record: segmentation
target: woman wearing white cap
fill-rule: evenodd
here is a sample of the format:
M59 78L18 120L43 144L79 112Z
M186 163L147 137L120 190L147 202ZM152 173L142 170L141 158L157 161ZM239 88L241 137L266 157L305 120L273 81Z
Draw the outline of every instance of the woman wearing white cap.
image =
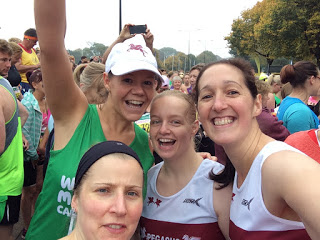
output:
M85 96L73 81L72 72L69 66L69 60L64 45L64 39L66 24L62 19L66 19L65 14L65 1L35 0L35 19L41 50L42 71L44 76L47 100L55 121L55 140L42 191L38 199L35 213L25 239L58 239L66 235L68 226L71 207L72 190L76 171L79 161L84 153L93 145L102 141L111 140L121 141L131 147L138 155L141 160L145 175L153 163L153 157L149 147L148 135L134 123L145 111L154 95L157 86L156 75L160 77L157 67L156 60L147 46L145 41L153 40L152 34L138 35L114 46L108 57L104 76L105 86L109 93L106 102L100 105L89 105Z

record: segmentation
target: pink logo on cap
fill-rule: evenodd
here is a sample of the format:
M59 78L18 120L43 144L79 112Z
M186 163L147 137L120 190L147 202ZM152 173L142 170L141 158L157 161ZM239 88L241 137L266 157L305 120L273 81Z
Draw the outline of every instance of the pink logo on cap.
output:
M143 56L146 57L145 54L146 53L147 53L144 49L143 51L143 47L141 45L137 45L132 44L128 45L131 47L127 50L129 52L131 50L140 50L138 51L142 52Z

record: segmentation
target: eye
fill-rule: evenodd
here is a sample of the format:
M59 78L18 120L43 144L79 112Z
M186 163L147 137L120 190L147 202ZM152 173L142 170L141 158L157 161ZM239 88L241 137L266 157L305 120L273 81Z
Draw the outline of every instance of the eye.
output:
M201 100L209 99L212 98L212 95L207 94L202 96L201 95Z
M124 82L130 84L134 81L133 80L129 78L126 78L122 80Z
M96 191L100 193L105 193L109 192L107 188L100 188Z
M151 119L150 124L151 125L155 125L160 123L160 120L154 119L155 120Z
M171 121L173 125L180 125L181 123L181 121L179 120L173 120Z
M134 191L130 191L126 194L133 197L135 196L139 196L140 195L136 192Z
M239 92L235 90L230 90L229 92L228 90L228 95L234 95L239 94Z
M144 80L144 85L151 86L153 85L153 81L147 80L145 82Z

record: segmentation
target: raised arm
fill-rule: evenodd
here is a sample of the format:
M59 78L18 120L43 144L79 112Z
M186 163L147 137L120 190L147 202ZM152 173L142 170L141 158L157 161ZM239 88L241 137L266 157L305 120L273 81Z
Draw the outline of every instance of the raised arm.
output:
M41 50L41 66L45 88L47 101L50 109L55 120L56 136L56 142L60 147L64 147L73 134L77 126L83 117L88 106L85 96L77 86L73 80L72 71L66 50L64 44L64 39L66 28L66 13L65 0L34 0L35 20L37 33ZM64 143L60 144L61 140Z

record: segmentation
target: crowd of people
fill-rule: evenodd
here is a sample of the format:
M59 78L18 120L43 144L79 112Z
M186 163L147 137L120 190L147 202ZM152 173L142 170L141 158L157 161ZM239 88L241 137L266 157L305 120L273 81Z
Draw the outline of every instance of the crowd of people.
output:
M64 46L66 26L65 1L35 0L35 28L24 31L23 39L0 40L0 239L12 239L12 230L21 215L24 226L20 236L28 240L57 239L225 239L320 239L320 206L317 202L320 197L320 144L319 117L320 71L317 65L309 61L300 61L283 67L280 73L257 76L249 62L242 59L232 58L193 66L189 72L158 69L153 50L154 37L149 28L143 34L130 34L131 24L126 24L119 35L102 56L82 57L77 65L73 56L69 56ZM39 40L40 49L33 49Z

